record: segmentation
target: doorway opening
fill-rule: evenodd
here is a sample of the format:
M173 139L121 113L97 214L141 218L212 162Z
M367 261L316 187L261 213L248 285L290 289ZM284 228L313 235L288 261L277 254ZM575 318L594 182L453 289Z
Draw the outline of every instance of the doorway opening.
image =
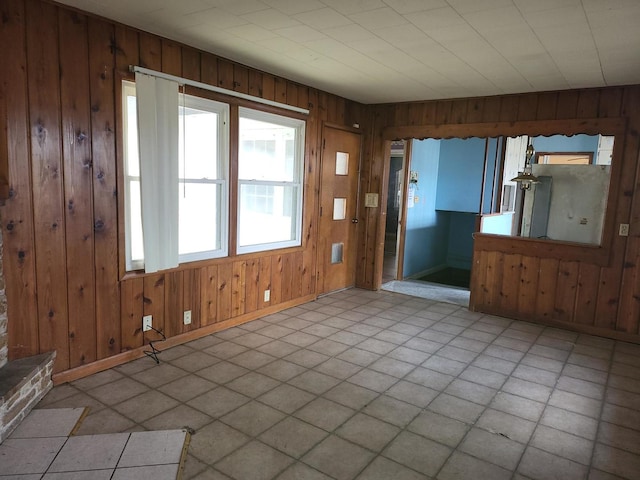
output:
M383 283L402 278L402 261L398 258L401 257L402 233L403 192L405 161L407 154L407 146L405 141L392 142L391 148L389 177L388 182L387 211L385 229L383 275Z

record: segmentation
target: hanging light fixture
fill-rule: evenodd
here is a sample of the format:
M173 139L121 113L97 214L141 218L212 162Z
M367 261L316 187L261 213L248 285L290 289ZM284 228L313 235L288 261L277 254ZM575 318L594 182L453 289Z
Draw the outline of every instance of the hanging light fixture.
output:
M535 183L539 183L538 178L532 173L532 169L531 162L535 152L533 145L530 142L526 150L524 170L518 175L510 180L513 181L518 182L522 190L528 190L531 188L531 184Z

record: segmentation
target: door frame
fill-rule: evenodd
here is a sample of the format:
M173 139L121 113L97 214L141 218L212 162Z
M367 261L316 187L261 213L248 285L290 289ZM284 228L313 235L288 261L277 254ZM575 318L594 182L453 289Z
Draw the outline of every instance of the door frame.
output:
M396 280L403 280L403 273L405 249L407 207L407 197L411 163L411 156L413 139L404 140L403 167L403 176L401 189L400 210L399 212L400 216L398 226L396 244ZM389 192L386 193L388 198Z
M356 230L354 237L356 258L358 253L358 242L361 230L360 200L361 196L361 177L364 145L363 143L364 131L360 128L322 120L320 127L321 131L318 177L317 204L316 214L317 230L317 235L320 236L323 182L322 177L325 160L325 128L330 128L355 134L360 135L359 158L357 159L355 213L357 221ZM316 248L316 295L322 296L333 292L326 292L320 293L320 276L324 274L324 267L322 261L322 253L320 248ZM357 275L355 275L354 284L344 288L350 288L356 285L357 281Z

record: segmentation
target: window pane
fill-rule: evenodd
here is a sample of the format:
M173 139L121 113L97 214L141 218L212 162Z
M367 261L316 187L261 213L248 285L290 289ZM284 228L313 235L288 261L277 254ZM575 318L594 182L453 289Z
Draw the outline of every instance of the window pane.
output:
M333 220L344 220L346 217L346 210L347 204L346 205L347 198L334 198L333 216Z
M180 255L191 253L211 251L219 249L221 245L220 222L220 210L222 191L220 184L186 183L180 183L179 228L179 251Z
M296 128L240 117L239 167L239 179L245 179L283 181L293 181L296 175L295 168L295 150Z
M138 262L142 261L144 257L142 228L141 205L140 182L136 180L129 183L129 223L131 258L131 262Z
M179 153L180 157L179 168L179 178L196 179L219 179L217 160L218 147L217 142L217 132L219 117L217 113L200 110L188 107L180 107L180 134Z
M336 152L336 175L348 175L348 171L349 153L345 152Z
M332 244L331 253L331 264L335 264L342 263L343 259L343 255L344 245L343 243L334 243Z
M139 177L140 174L139 169L138 146L137 125L136 97L128 93L126 95L126 147L126 166L128 175Z
M239 245L244 246L264 244L268 243L290 241L296 238L296 220L298 196L298 186L287 186L241 184L239 208L241 212L238 228L239 232Z

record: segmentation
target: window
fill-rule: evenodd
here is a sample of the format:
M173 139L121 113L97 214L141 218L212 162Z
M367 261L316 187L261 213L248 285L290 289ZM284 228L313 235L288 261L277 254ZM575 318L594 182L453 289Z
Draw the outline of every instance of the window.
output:
M228 188L227 183L228 161L228 105L188 95L182 95L179 108L179 180L175 188L179 190L179 261L184 262L219 257L227 255L228 207ZM135 83L123 81L123 98L125 177L126 270L143 268L144 260L140 187L140 168L138 154L136 100Z
M241 107L239 111L238 196L238 253L243 253L301 245L302 194L302 182L304 151L304 134L305 122L301 120L263 112Z

